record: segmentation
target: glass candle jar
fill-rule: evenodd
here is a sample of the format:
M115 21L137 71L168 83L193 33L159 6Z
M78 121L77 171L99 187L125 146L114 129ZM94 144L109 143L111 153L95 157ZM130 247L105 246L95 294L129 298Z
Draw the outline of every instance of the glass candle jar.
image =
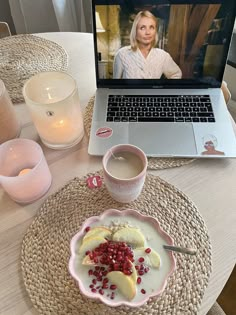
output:
M49 168L42 150L38 143L28 139L24 139L15 139L7 141L0 146L0 184L7 194L15 201L21 203L30 203L40 198L50 189L52 178Z
M3 81L0 78L0 144L8 140L18 137L20 133L21 129L20 123L17 119L16 113L13 105L7 91Z
M55 149L65 149L73 146L80 142L83 137L84 133L83 119L79 101L78 90L76 82L73 77L63 72L42 72L31 77L25 84L23 88L23 96L31 114L32 119L43 143L48 147Z

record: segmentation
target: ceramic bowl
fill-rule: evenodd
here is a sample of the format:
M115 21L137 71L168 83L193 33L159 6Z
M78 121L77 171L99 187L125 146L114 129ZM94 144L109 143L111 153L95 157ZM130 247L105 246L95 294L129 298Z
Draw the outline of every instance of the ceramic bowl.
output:
M110 306L117 307L115 306L126 305L132 307L138 307L146 303L150 297L157 297L164 291L169 277L173 273L176 268L176 262L173 253L164 249L163 244L173 245L174 243L172 238L161 228L159 223L155 218L140 214L138 211L130 209L121 211L114 209L105 210L100 216L94 216L87 219L83 224L80 230L74 236L71 241L70 246L71 256L69 262L69 271L72 276L77 282L81 293L90 298L98 300ZM111 292L108 290L104 290L103 296L99 292L99 288L93 293L90 286L94 277L88 274L92 267L82 265L82 260L83 258L79 251L83 238L86 233L86 227L90 228L98 226L128 225L139 228L144 236L147 247L150 247L158 253L161 259L161 264L159 269L150 268L148 273L142 276L142 283L136 285L136 296L130 301L120 294L119 289L113 300L111 297ZM141 293L142 288L147 292L145 294ZM95 285L99 287L99 286L99 282Z

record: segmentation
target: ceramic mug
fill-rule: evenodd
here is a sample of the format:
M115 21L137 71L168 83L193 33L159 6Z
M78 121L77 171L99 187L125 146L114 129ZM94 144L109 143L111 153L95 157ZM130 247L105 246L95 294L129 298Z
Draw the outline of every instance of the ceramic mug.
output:
M139 148L133 145L125 144L121 144L111 147L105 154L102 161L103 166L103 170L104 180L106 187L112 198L117 201L123 203L128 203L133 201L138 198L142 190L145 181L148 163L147 158L144 152Z

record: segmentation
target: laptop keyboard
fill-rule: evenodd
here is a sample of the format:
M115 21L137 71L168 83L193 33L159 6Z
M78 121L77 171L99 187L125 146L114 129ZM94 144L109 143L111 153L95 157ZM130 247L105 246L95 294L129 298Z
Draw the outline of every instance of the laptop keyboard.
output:
M113 122L194 122L215 122L214 115L209 95L186 95L182 96L172 95L151 96L135 95L109 95L108 99L107 116L106 121Z

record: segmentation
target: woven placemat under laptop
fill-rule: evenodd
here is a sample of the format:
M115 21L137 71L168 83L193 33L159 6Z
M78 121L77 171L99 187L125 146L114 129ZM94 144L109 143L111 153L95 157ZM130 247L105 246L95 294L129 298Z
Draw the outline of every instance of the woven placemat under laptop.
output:
M13 103L19 103L24 101L22 90L24 83L32 76L40 72L49 71L66 71L68 67L68 56L65 50L61 46L54 42L34 35L23 34L19 35L11 36L0 39L0 78L3 80L11 98Z
M148 175L141 195L137 200L129 204L120 204L113 200L109 195L104 184L100 188L88 189L86 182L86 177L94 175L103 175L99 172L95 174L89 174L83 178L75 178L45 201L27 232L23 240L21 261L23 277L26 288L33 304L40 314L52 314L63 315L67 314L94 315L121 315L125 314L136 315L152 314L169 315L197 314L211 271L211 245L206 226L198 210L189 198L178 189L156 176ZM123 306L113 308L81 295L77 285L68 272L68 265L70 254L70 240L78 231L85 220L91 216L99 215L105 210L110 208L119 209L135 209L144 214L157 218L161 226L168 234L172 236L176 245L197 248L197 256L175 254L177 261L177 269L171 276L163 293L157 298L153 298L140 308L130 308Z
M148 158L148 168L151 169L156 170L161 169L165 169L169 168L182 166L190 163L194 161L196 159L184 158ZM91 97L85 109L84 116L84 125L86 132L89 137L90 134L92 118L94 103L94 97Z

